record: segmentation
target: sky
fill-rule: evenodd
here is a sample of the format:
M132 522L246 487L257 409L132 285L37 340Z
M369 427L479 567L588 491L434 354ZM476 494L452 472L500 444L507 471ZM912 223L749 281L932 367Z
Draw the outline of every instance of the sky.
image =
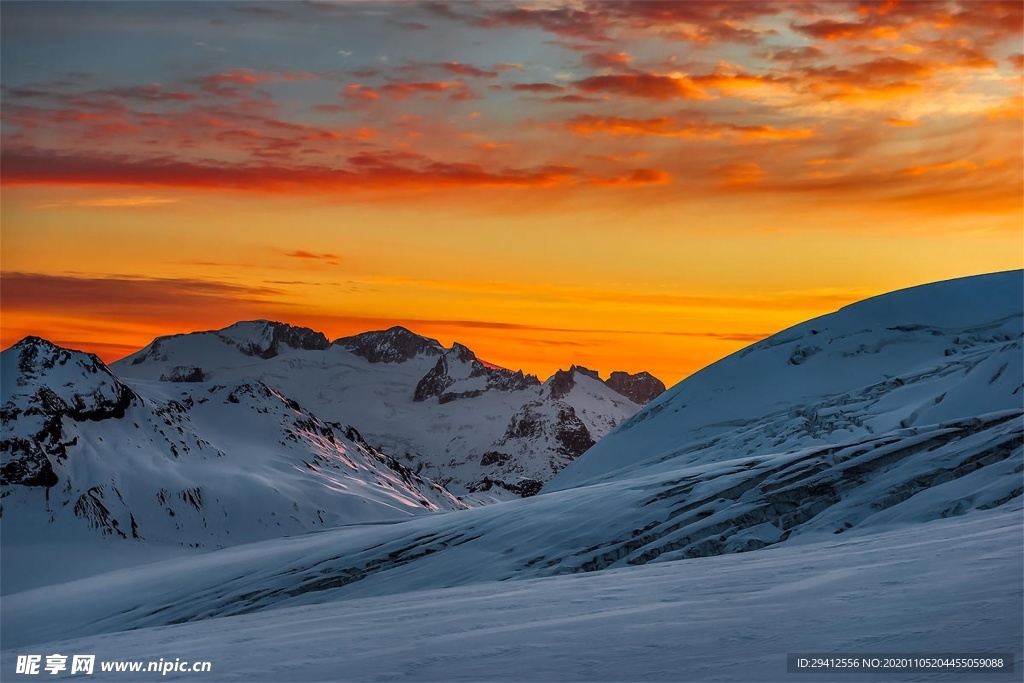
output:
M493 1L448 3L328 2L19 3L0 4L0 342L5 348L29 333L115 361L161 335L224 327L238 320L266 318L315 328L333 338L399 324L446 344L461 341L492 363L545 376L574 362L602 372L649 370L670 384L767 335L864 298L902 287L1024 266L1023 3L994 1L946 2L577 1L521 3Z

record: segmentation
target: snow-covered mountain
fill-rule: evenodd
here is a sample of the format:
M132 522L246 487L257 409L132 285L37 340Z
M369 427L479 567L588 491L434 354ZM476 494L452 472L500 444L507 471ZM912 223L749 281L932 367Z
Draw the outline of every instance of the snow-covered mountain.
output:
M354 424L369 442L400 458L409 467L478 502L529 495L616 426L640 409L636 400L648 400L664 386L648 374L613 373L615 382L603 383L596 373L576 367L557 373L543 384L536 377L483 362L467 347L456 342L450 349L401 327L341 338L328 345L324 336L309 329L265 321L240 322L222 330L159 338L142 350L111 365L123 377L150 380L226 383L259 380L324 418Z
M624 587L640 564L707 561L710 555L781 553L811 575L791 575L792 584L770 589L795 598L822 581L848 585L850 575L866 571L878 577L869 592L882 603L885 595L916 615L937 594L928 589L911 601L901 568L883 572L858 560L870 548L887 548L885 558L923 568L936 553L958 571L969 565L941 539L978 549L969 539L983 536L1018 545L1012 552L1000 546L976 559L993 580L973 584L970 572L943 585L944 571L930 572L928 582L977 607L931 644L936 651L965 652L966 633L985 633L985 642L970 640L971 647L1020 654L1024 609L1020 591L1024 433L1024 373L1022 369L1024 273L1012 272L939 283L875 298L782 332L687 379L581 457L534 497L388 525L350 527L238 547L6 598L4 636L17 624L11 647L106 631L122 631L360 598L391 596L392 605L417 591L526 579L565 580L558 575L620 570ZM561 380L546 383L542 391L567 397ZM594 379L578 368L570 374L575 387ZM726 573L746 564L738 561L713 565ZM819 576L829 557L847 557ZM580 584L559 583L556 593Z
M887 434L909 435L966 419L975 424L985 416L1020 409L1024 402L1021 338L1024 284L1020 270L924 285L868 299L778 333L712 365L675 386L626 423L550 484L550 491L616 478L623 474L740 459L761 454L875 441Z
M89 528L99 535L214 547L303 532L343 524L389 520L436 510L462 508L462 504L444 489L368 445L354 428L324 421L258 380L227 384L121 381L95 356L62 348L42 339L29 337L0 354L2 378L2 426L0 477L3 489L0 505L5 541L46 537L81 538ZM270 333L252 345L247 338L237 348L260 358L297 339Z

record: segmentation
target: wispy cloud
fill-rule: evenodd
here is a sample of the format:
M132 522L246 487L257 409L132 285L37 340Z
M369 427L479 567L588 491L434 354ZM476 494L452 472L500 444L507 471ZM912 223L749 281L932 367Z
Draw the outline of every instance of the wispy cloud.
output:
M180 201L175 198L150 196L142 196L140 197L107 197L66 201L51 202L38 205L38 208L64 208L71 207L94 208L145 208L165 206Z

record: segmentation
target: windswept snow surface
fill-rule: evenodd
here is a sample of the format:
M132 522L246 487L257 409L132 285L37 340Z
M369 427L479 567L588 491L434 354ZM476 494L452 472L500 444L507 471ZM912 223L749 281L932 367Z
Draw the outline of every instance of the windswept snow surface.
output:
M12 681L17 654L95 654L98 660L211 661L211 673L138 674L131 680L249 681L736 681L1020 681L1022 668L1021 588L1024 583L1019 505L881 533L847 535L806 545L586 574L501 583L487 583L306 606L105 635L85 627L71 640L49 642L5 625L0 677ZM1013 653L1013 674L786 674L787 653L812 652L855 656L876 653ZM22 609L59 601L70 613L92 598L87 581L49 597L43 592L16 596ZM124 681L129 675L98 673L89 680ZM54 680L75 679L65 673Z

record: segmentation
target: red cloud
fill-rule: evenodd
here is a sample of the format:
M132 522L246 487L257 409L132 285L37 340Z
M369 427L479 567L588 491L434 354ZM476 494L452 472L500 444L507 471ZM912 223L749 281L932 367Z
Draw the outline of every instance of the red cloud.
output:
M260 73L247 69L235 69L223 73L210 76L205 79L206 82L215 86L226 84L251 85L264 82L278 82L310 80L315 79L315 75L303 73L286 73L280 74Z
M178 187L211 190L234 190L268 192L308 193L399 188L428 189L467 187L546 187L573 184L584 174L574 167L551 165L520 169L487 169L474 164L442 162L411 154L376 155L362 154L351 159L352 169L310 165L246 164L229 164L206 161L185 161L167 158L132 158L121 155L88 156L59 154L41 150L3 151L3 185L97 185L151 187Z
M628 65L633 59L625 52L604 52L600 53L589 53L583 56L583 60L584 64L592 68L619 68Z
M512 90L516 91L540 93L550 93L563 91L565 88L556 84L546 83L526 83L524 84L516 84L510 87Z
M895 37L920 27L942 31L957 28L988 35L979 36L986 42L1010 36L1019 37L1020 27L1024 21L1024 4L1016 0L948 3L915 1L861 2L858 8L862 21L842 21L831 19L822 19L804 24L790 24L794 30L814 38L836 41Z
M580 90L590 93L607 93L621 96L662 100L679 99L698 100L709 99L708 95L694 85L689 79L649 74L619 74L595 76L576 81L573 84Z
M436 94L449 93L451 99L459 100L464 99L474 99L478 97L462 82L415 82L413 83L395 83L382 86L375 91L391 99L404 99L411 96L421 94Z
M473 66L456 62L448 62L436 65L438 67L454 74L470 77L478 77L493 78L497 76L497 72L484 70Z
M537 28L569 38L580 38L597 41L608 40L605 32L606 22L599 16L592 12L565 7L542 9L524 7L495 11L470 21L473 26L484 28Z

